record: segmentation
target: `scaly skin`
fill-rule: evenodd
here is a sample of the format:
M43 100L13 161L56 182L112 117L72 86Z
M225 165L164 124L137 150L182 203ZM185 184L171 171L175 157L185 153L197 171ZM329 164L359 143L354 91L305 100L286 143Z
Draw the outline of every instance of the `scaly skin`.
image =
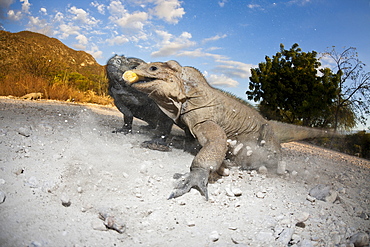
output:
M254 109L245 102L229 94L210 86L202 74L194 68L181 66L175 61L169 61L165 63L142 64L130 72L136 73L142 79L138 81L126 82L134 88L149 95L160 107L170 117L177 123L186 125L202 146L202 148L191 164L190 173L184 175L170 196L172 198L180 196L188 192L192 187L198 189L208 200L207 189L208 179L211 173L216 172L220 169L225 157L229 159L236 165L245 169L258 168L259 166L276 167L281 158L281 153L279 137L289 141L311 137L317 135L321 136L327 133L320 130L313 131L309 128L294 126L266 120ZM300 134L296 134L297 130Z

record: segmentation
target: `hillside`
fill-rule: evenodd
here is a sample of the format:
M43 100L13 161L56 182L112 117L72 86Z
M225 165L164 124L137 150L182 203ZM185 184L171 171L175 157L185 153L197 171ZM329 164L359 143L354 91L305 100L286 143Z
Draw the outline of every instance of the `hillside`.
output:
M18 62L25 58L25 54L29 55L30 53L39 58L39 59L47 57L55 59L65 66L69 69L81 73L101 74L104 70L104 66L99 65L91 55L83 51L77 51L70 48L65 45L60 41L54 38L50 38L42 34L26 31L16 33L12 33L4 31L0 31L0 66L15 64L22 64Z
M68 47L57 39L48 37L42 34L26 31L15 33L0 31L0 65L2 69L0 73L0 82L1 84L0 95L6 95L21 96L25 94L38 91L45 94L45 98L65 100L69 98L76 98L75 92L93 92L99 95L105 95L107 92L107 80L105 76L105 68L97 63L93 56L83 51L77 51ZM56 95L55 92L59 92L63 95Z

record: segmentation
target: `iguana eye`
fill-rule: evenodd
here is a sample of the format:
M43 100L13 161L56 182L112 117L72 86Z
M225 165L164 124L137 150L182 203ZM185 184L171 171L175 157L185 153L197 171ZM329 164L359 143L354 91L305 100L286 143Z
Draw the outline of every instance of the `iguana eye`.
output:
M156 66L152 66L148 69L151 71L156 71L158 68Z

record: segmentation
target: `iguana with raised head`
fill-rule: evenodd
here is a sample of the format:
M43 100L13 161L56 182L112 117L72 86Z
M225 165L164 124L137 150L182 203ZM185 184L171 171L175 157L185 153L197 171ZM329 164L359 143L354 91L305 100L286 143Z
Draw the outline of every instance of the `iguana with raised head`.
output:
M143 60L136 58L114 55L108 62L106 68L107 75L109 82L108 90L110 95L113 97L115 105L124 116L124 124L122 128L114 131L115 132L123 132L124 134L131 133L132 129L133 117L140 119L148 123L148 127L151 129L156 129L158 133L151 141L144 142L143 145L149 148L168 152L169 148L166 143L166 139L170 133L173 125L172 119L162 112L155 102L144 93L139 91L134 88L127 85L121 76L128 70L133 69L140 64L145 63Z
M276 168L281 159L281 153L280 142L304 139L310 137L327 135L326 131L269 121L265 120L258 112L245 102L227 93L210 86L202 74L196 69L192 67L183 67L175 61L170 61L163 63L159 62L139 65L135 70L127 71L124 75L125 80L134 88L149 95L160 107L170 117L177 123L185 124L203 147L192 161L190 172L184 175L179 181L169 198L174 198L185 194L192 188L196 188L208 199L207 185L210 174L219 170L226 156L237 166L245 169L256 168L263 165Z

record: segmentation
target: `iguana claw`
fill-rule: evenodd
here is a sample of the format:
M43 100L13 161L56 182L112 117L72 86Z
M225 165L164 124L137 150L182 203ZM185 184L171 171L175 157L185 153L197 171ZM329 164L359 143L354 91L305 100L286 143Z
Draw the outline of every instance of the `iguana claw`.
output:
M200 168L193 168L190 172L183 175L178 179L178 183L175 187L173 192L170 195L168 199L176 198L177 197L181 196L190 191L191 187L196 189L204 196L207 201L208 199L208 189L207 189L209 173L207 170Z

